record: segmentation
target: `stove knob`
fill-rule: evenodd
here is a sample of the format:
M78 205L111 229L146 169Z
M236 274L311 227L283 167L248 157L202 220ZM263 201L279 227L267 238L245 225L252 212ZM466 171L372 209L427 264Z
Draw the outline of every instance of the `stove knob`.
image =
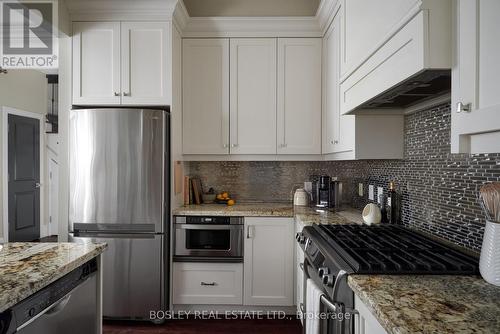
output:
M309 246L310 246L312 242L311 239L307 238L305 240L305 244L304 249L307 250Z
M300 242L300 239L302 236L300 232L296 233L296 237L295 235L296 240Z
M329 274L329 268L327 267L320 267L318 270L318 276L322 278L325 275Z
M330 274L327 274L322 276L322 281L324 285L332 287L334 283L334 275Z

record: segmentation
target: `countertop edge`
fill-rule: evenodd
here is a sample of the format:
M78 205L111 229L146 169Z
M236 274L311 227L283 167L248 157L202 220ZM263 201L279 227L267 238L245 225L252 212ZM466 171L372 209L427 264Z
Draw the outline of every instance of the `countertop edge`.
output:
M376 303L371 300L367 292L360 287L355 280L355 277L348 275L348 285L364 304L377 320L380 324L387 332L389 334L409 334L410 332L398 327L391 324L391 320L378 310Z
M49 285L78 267L88 261L102 254L107 247L107 244L98 244L93 250L71 261L67 264L59 268L59 270L55 271L53 275L49 276L45 279L41 280L34 284L28 286L24 285L19 287L18 289L15 289L10 293L15 296L15 297L10 300L6 303L0 306L0 313L5 311L19 302L39 291Z

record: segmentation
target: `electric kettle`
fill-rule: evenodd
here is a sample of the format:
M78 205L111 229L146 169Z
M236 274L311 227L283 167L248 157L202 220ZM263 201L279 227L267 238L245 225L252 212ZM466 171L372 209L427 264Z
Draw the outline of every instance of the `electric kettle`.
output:
M298 188L295 192L294 194L293 205L296 206L307 206L309 203L309 193L302 188Z

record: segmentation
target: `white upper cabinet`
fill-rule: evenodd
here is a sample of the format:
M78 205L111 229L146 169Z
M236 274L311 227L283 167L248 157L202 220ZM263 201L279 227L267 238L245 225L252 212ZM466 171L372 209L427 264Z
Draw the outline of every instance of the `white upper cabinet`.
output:
M230 150L231 154L276 154L276 59L276 38L261 38L257 39L247 38L245 39L230 39Z
M323 153L327 154L332 153L343 153L352 152L354 148L355 131L354 125L355 117L348 115L342 115L340 111L340 74L342 47L341 43L342 19L342 15L340 10L331 24L324 37L323 56L324 71L323 82Z
M245 217L245 225L244 264L244 294L243 301L245 305L294 306L294 232L295 226L292 218Z
M451 149L452 153L489 153L500 152L500 91L499 87L500 69L500 45L499 41L500 31L500 21L498 17L500 10L500 0L458 0L455 9L455 59L452 74L452 96Z
M278 43L278 67L277 134L278 154L321 154L321 47L321 39L315 38L279 38Z
M323 139L322 152L326 160L378 159L403 159L404 137L404 117L400 115L344 115L341 111L340 80L342 63L343 45L342 41L344 22L343 11L340 7L324 37L323 45Z
M122 22L121 27L121 56L122 54L121 72L122 104L133 105L170 105L171 99L171 80L170 76L171 62L171 58L169 55L171 48L171 28L167 23L151 22Z
M183 39L183 154L229 154L229 39Z
M120 97L121 93L120 82L120 22L77 22L73 24L73 36L72 40L73 48L73 104L85 104L118 105L121 101Z
M73 105L171 105L171 39L170 22L74 22L73 27Z

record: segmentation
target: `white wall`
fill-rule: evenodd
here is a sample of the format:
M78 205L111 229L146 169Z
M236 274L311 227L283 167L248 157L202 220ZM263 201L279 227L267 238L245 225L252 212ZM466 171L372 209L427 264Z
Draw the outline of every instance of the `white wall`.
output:
M35 113L46 114L47 110L47 81L44 73L33 70L9 70L7 74L0 74L0 107L5 106ZM3 202L4 190L2 182L3 177L0 177L0 220L3 226L3 211L8 209L3 207ZM0 117L0 148L3 147L3 117ZM48 224L44 215L41 224L41 229L46 229ZM43 163L45 160L45 149L40 154ZM3 239L3 228L0 228L0 239ZM0 163L0 175L3 175L2 167L4 163ZM44 175L42 179L42 184L46 183L46 179ZM45 209L46 203L40 203ZM43 127L39 131L45 131Z

